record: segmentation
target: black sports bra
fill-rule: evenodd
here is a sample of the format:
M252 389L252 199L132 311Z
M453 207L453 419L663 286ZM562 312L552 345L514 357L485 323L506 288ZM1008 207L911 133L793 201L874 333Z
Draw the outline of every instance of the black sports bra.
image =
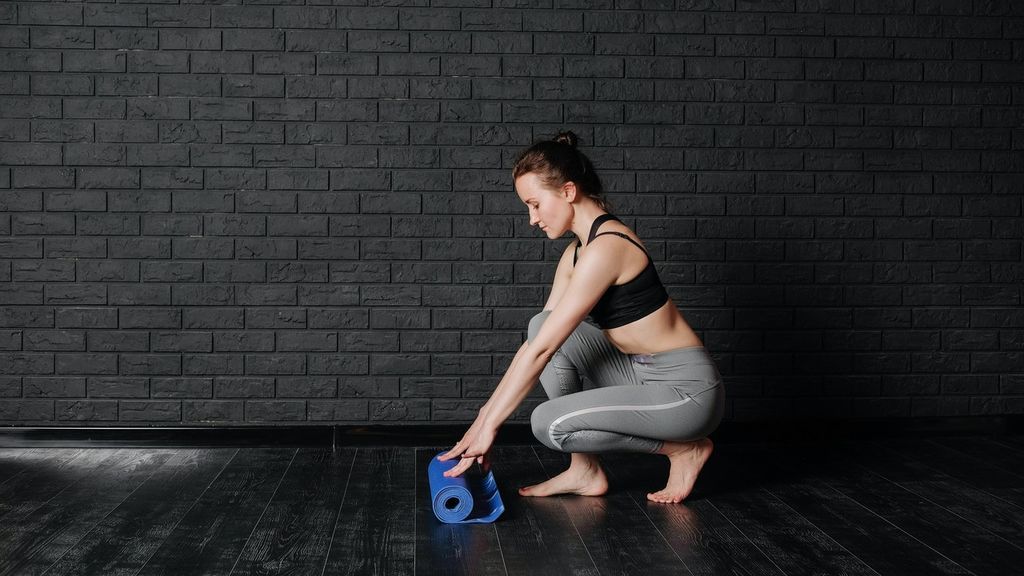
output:
M610 286L591 310L591 316L602 329L609 329L621 326L642 318L660 308L668 299L668 295L660 280L649 254L643 247L625 234L613 231L597 234L598 227L607 220L622 221L610 214L602 214L593 222L588 239L588 245L596 236L610 234L621 236L637 246L647 254L648 264L640 274L623 284ZM580 245L578 240L574 253L573 266L577 262Z

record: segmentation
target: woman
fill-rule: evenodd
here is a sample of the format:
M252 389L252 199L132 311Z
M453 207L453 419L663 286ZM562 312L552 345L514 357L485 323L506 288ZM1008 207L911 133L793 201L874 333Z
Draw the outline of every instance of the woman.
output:
M576 148L576 136L568 131L549 141L539 142L520 154L512 171L517 194L528 207L531 226L538 225L552 240L571 230L577 238L560 257L550 295L543 311L530 320L527 340L518 351L508 370L462 439L439 460L462 458L445 476L459 476L476 461L487 468L488 454L498 428L519 405L539 379L549 398L532 412L532 426L537 439L552 449L572 453L569 469L548 481L518 490L522 496L545 496L563 493L601 496L609 487L596 455L602 452L646 452L666 455L671 463L667 487L646 497L656 502L678 502L686 498L714 446L707 436L716 428L724 412L724 385L714 362L665 291L650 258L634 233L608 212L599 180L589 160ZM597 387L582 391L581 373ZM589 313L599 326L583 321Z

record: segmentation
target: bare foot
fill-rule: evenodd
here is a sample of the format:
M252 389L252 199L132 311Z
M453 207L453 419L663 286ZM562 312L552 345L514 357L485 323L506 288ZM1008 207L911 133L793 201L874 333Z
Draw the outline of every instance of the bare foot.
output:
M678 503L689 495L701 469L710 456L713 450L713 444L709 437L694 441L683 443L666 441L659 452L669 457L670 467L668 482L664 490L646 495L648 499L655 502Z
M519 495L526 496L541 497L565 493L589 496L599 496L605 494L608 489L608 480L602 468L596 462L585 465L579 465L575 462L564 472L544 482L519 489Z

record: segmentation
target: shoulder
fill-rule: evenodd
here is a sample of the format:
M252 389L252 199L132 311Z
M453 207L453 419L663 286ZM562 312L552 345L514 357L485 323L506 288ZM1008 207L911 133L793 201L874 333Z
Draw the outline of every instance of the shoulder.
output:
M585 249L580 251L577 267L584 261L599 262L606 266L610 263L615 264L623 262L629 254L632 244L616 234L606 234L606 232L621 232L618 230L603 230L587 244Z
M629 245L631 241L639 243L640 241L639 236L623 223L619 222L608 222L601 226L593 239L588 246L592 243L595 247L599 245L606 246L613 245L618 246L624 244Z
M636 233L625 223L620 220L613 220L602 223L598 230L598 234L602 234L610 232L624 233L632 237L637 237Z

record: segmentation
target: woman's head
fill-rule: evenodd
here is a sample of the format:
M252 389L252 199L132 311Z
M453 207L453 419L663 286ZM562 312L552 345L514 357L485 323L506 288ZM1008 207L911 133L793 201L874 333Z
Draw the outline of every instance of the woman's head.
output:
M591 200L602 210L610 212L611 208L604 196L601 182L590 160L577 149L577 137L572 131L557 134L555 138L538 142L520 153L513 168L513 176L517 193L531 209L531 226L536 222L544 223L545 228L556 228L547 232L558 238L567 226L566 217L570 223L572 210L568 203L585 198Z
M538 142L520 153L513 168L513 180L517 179L524 174L537 173L544 185L556 191L569 182L575 185L577 192L592 199L603 210L610 211L610 206L604 197L602 184L590 160L577 148L578 138L573 132L568 131L557 134L553 139Z

